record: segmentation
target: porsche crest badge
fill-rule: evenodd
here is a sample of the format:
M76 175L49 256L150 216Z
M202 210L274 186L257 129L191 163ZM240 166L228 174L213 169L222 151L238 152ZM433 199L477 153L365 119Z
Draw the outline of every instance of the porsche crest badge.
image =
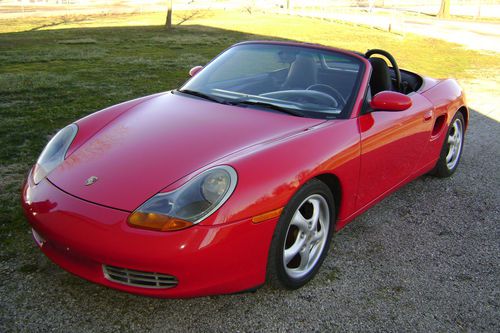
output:
M97 183L98 177L96 176L92 176L90 177L85 181L85 185L88 186L93 185L96 181Z

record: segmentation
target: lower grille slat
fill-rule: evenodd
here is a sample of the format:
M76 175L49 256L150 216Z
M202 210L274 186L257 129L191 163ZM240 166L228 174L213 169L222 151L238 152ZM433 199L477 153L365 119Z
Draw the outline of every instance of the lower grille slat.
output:
M179 283L176 277L164 274L153 272L138 271L114 266L103 265L103 272L106 279L114 282L131 286L147 288L170 288L174 287Z

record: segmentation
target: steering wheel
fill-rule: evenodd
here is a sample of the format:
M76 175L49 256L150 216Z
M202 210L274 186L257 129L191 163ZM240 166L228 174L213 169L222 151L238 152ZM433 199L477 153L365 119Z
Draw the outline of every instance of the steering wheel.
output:
M387 58L391 64L395 73L396 84L396 88L395 86L397 92L401 92L402 81L401 77L401 73L394 57L388 52L384 50L378 49L371 49L366 52L365 57L369 59L372 55L377 54L381 55Z
M322 84L314 84L310 86L305 90L307 90L318 91L324 93L325 93L333 97L336 101L338 105L336 106L340 109L342 109L347 103L345 99L341 93L336 89L328 85Z
M310 103L328 106L331 107L338 108L339 104L336 99L329 95L323 92L312 90L284 90L282 91L278 91L261 94L260 96L272 98L281 99L287 101L303 103Z

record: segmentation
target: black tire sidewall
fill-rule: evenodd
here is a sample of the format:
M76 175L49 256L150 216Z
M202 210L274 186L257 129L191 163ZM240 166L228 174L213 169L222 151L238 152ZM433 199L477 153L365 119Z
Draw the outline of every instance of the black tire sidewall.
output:
M289 289L296 289L304 285L314 277L320 268L329 250L331 241L335 227L335 207L333 195L327 185L318 180L314 179L305 184L292 198L285 207L281 215L274 232L268 259L268 280L274 287L283 287ZM306 198L314 194L318 194L324 197L329 207L330 215L330 219L329 228L325 245L319 259L312 270L308 274L301 278L293 278L287 274L283 265L283 248L285 241L286 235L294 213Z

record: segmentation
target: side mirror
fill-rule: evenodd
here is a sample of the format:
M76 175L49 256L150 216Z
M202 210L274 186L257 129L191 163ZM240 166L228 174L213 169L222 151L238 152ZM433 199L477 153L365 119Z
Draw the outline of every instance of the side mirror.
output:
M376 94L372 99L370 103L370 107L374 110L387 111L402 111L406 110L412 106L412 101L410 97L401 93L392 91L383 91Z
M203 66L196 66L192 68L191 68L189 72L189 74L192 78L194 76L203 69Z

